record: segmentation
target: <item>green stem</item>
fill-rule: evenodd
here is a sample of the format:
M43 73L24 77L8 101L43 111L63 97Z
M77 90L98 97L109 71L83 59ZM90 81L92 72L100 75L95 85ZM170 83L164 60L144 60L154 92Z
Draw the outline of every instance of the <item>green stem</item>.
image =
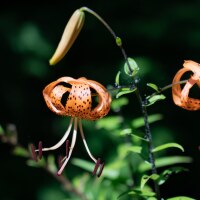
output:
M170 88L174 85L181 84L183 84L187 82L187 80L183 80L181 81L167 85L168 86L164 86L164 87L159 89L159 93L160 93Z
M149 96L148 96L147 100L154 96L155 95L159 94L166 90L171 88L173 85L182 84L186 83L187 81L188 80L183 80L181 81L167 85L161 88L159 88L159 90L155 92Z
M133 80L134 84L131 86L136 87L137 87L136 94L140 104L142 113L144 118L145 128L145 137L148 139L149 143L149 161L152 165L152 173L157 173L154 156L152 151L153 149L152 137L148 120L148 116L145 104L141 97L140 91L139 90L137 86L137 82L134 77ZM132 70L129 63L127 55L123 47L122 46L122 42L120 38L118 37L117 36L110 26L105 22L105 20L100 17L97 13L90 9L86 7L83 7L79 10L86 11L96 17L108 30L114 38L117 45L118 46L119 46L124 57L125 61L127 64L129 69L130 75L132 74ZM158 200L161 199L160 194L160 190L158 185L155 181L154 183L154 186L156 194L156 196Z
M81 7L80 9L81 11L85 11L93 15L94 16L104 25L114 38L117 45L120 48L126 62L128 66L130 73L131 75L133 71L132 70L128 61L128 59L127 54L126 54L124 49L122 45L122 41L121 41L120 37L118 37L112 29L102 17L92 10L87 7Z

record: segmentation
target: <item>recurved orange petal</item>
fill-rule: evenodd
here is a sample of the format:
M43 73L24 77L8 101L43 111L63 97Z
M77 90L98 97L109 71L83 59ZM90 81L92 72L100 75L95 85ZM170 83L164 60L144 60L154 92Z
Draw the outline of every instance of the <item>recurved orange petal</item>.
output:
M108 114L110 108L111 98L105 87L99 83L95 81L87 79L83 77L78 79L74 79L70 77L63 77L49 84L43 91L44 98L50 110L51 110L57 114L62 115L80 118L90 120L95 120L103 117ZM94 91L98 98L98 104L93 109L92 104L92 88ZM66 93L69 93L67 99L63 99ZM67 83L70 86L66 86Z
M199 110L200 108L200 100L198 99L192 98L188 96L191 88L192 88L194 84L198 84L196 85L200 86L200 65L194 61L188 60L183 63L184 68L180 69L176 74L173 80L172 93L173 100L175 104L187 110ZM192 70L193 74L188 80L182 89L180 84L177 82L181 81L181 78L185 72L187 72Z

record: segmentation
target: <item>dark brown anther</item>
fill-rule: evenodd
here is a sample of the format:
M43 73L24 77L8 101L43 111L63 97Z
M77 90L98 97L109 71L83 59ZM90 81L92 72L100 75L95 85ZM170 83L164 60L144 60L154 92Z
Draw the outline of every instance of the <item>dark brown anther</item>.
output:
M104 164L103 162L100 166L100 169L98 174L97 177L100 177L104 168Z
M69 154L69 147L70 149L69 144L69 140L66 140L66 158L68 158Z
M37 161L37 155L35 151L35 146L32 144L30 145L31 149L31 155L33 160L36 161Z
M40 141L38 145L39 157L40 160L42 157L42 142Z
M100 158L98 158L95 166L93 171L92 175L96 175L97 170L99 167L101 161Z
M61 156L62 155L58 156L58 167L61 168L62 164L63 157Z

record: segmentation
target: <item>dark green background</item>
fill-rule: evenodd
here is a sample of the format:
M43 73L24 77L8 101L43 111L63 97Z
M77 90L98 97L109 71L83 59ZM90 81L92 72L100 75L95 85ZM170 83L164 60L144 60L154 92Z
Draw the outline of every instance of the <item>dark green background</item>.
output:
M177 71L181 68L184 61L189 59L200 62L200 1L196 0L185 1L181 0L167 1L130 0L90 1L71 0L67 1L40 3L33 1L22 2L1 1L0 6L0 100L0 124L4 127L9 123L16 124L19 135L19 142L26 147L29 142L37 143L41 139L48 143L54 143L56 131L65 130L55 125L60 119L47 109L42 96L42 90L50 82L62 76L71 76L75 78L83 76L100 82L105 85L114 83L115 75L123 65L123 57L110 34L95 18L87 13L85 24L77 40L65 58L55 67L50 67L47 62L52 55L57 45L67 21L75 9L86 6L94 10L104 18L118 35L122 38L128 56L135 58L140 66L142 95L152 92L145 87L146 82L152 82L161 87L170 83ZM199 137L200 131L199 120L200 112L189 112L174 105L171 96L171 91L166 91L167 99L149 108L149 114L162 113L164 118L161 124L173 130L175 141L185 147L185 155L193 156L194 162L189 165L190 172L177 175L162 187L163 192L166 196L187 195L195 198L199 197L199 153L198 148L200 144ZM39 189L53 180L41 170L37 170L26 166L23 159L14 157L10 153L10 147L4 144L0 144L0 199L4 200L21 199L37 199ZM135 97L129 94L131 105L124 110L125 116L132 118L140 116L139 106ZM72 171L71 176L78 172L71 166ZM198 98L200 95L196 92Z

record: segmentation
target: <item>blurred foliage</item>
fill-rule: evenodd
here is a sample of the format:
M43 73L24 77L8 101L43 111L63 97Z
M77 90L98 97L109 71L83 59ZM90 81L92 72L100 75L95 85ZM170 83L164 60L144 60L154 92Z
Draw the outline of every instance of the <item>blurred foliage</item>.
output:
M31 1L23 3L19 2L2 2L0 8L1 77L0 82L1 99L0 116L0 136L3 143L0 143L0 167L1 171L0 184L0 199L35 199L39 200L54 199L80 199L72 193L68 192L48 173L42 169L29 167L25 165L27 157L27 147L29 143L41 140L50 145L58 141L66 129L69 119L56 116L47 109L42 96L42 90L47 84L61 76L71 76L75 78L83 76L96 80L107 86L114 85L116 75L119 70L123 72L124 62L121 53L113 40L103 26L88 14L86 18L86 22L80 35L66 57L55 67L50 67L48 61L55 49L67 21L74 10L82 6L88 6L97 12L107 21L120 37L129 56L133 57L139 66L138 77L142 90L146 96L152 93L152 87L147 87L146 83L155 83L159 88L170 83L176 71L182 67L183 60L189 59L200 62L199 54L200 50L200 17L199 12L200 0L182 1L132 1L128 0L120 1L84 1L67 1L48 3ZM115 199L124 193L120 199L136 199L140 189L130 190L134 184L139 187L143 172L148 172L150 164L142 162L145 157L145 140L143 140L143 127L140 119L141 115L134 93L129 93L126 97L122 96L112 103L112 110L106 118L96 122L87 122L83 124L88 143L94 155L101 155L104 159L106 164L104 173L99 179L91 175L90 163L85 162L88 158L81 141L77 145L73 154L74 159L68 165L65 170L65 175L79 191L84 193L90 199ZM161 187L161 192L166 199L181 194L183 199L198 198L199 194L198 182L199 178L199 125L199 112L189 112L176 107L171 100L171 91L165 91L166 100L158 101L148 109L151 121L151 127L155 148L165 143L176 143L178 148L172 148L155 153L160 175L158 181L163 182L163 174L177 174L168 179ZM148 177L148 181L143 184L147 196L152 196L151 177ZM180 168L165 169L166 166L180 163L184 167L188 168L187 172L178 173ZM129 80L122 74L120 78L125 85ZM21 148L12 148L18 141ZM184 155L180 150L182 146L185 150ZM22 156L14 157L10 152ZM135 144L130 149L130 143ZM142 159L139 153L144 153ZM52 163L51 156L48 162Z

